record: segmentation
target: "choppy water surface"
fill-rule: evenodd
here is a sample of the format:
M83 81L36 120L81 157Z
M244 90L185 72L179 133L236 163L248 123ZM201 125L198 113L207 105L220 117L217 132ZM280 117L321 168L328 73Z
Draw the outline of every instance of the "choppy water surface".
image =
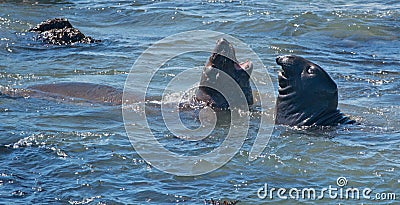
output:
M212 30L229 34L248 44L260 56L276 86L278 67L275 63L276 55L295 54L308 58L327 70L338 84L341 110L358 121L359 125L308 131L278 126L260 159L250 162L248 156L257 128L257 121L250 123L249 134L241 150L228 164L209 174L193 177L180 177L161 172L144 161L133 149L126 135L121 115L121 107L62 102L51 100L0 97L0 203L68 203L72 204L105 203L201 204L210 199L239 200L241 204L262 204L271 200L257 197L257 190L267 183L270 188L313 188L321 190L330 186L337 187L337 178L343 176L349 181L345 187L370 188L374 193L396 193L397 201L343 200L299 200L303 203L341 203L396 204L400 198L400 133L399 129L400 87L400 4L396 1L379 2L371 0L357 1L275 1L197 1L193 2L127 1L0 1L0 85L18 88L41 83L75 81L100 83L122 88L132 65L143 51L158 40L176 33L195 29ZM91 45L57 46L46 45L32 41L33 35L26 30L43 20L55 17L65 17L84 33L103 42ZM211 137L198 143L187 144L165 131L165 127L154 116L152 128L166 148L185 154L207 152L219 145L229 128L220 123ZM208 54L193 53L186 56L174 66L198 66L204 64ZM154 87L160 86L182 70L167 69L161 72L160 84L153 82ZM299 201L280 199L275 196L272 202L291 204ZM138 130L137 136L145 134Z

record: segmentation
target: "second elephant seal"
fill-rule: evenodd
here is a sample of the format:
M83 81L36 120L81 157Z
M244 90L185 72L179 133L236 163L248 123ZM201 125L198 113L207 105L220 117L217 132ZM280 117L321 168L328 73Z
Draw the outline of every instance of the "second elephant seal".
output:
M338 108L338 90L336 84L324 69L317 65L299 56L291 55L289 56L281 56L276 58L276 63L281 66L283 71L279 73L278 77L279 83L279 94L276 103L276 124L280 124L294 126L310 126L314 125L325 126L332 126L340 124L350 124L356 122L343 115Z

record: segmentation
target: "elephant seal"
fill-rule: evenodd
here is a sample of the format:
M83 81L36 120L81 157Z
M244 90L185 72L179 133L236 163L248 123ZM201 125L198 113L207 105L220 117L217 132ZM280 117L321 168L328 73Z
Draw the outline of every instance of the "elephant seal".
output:
M342 114L338 109L338 91L336 83L332 79L327 72L326 72L319 66L299 56L289 55L291 56L280 56L276 58L276 63L281 66L283 71L278 73L279 87L278 91L279 93L276 103L276 124L280 124L294 126L332 126L340 124L351 124L355 122Z
M223 95L218 91L207 85L214 85L216 84L223 85L227 82L221 77L221 72L223 72L231 77L239 86L243 92L248 105L253 105L253 96L249 78L253 69L253 64L249 61L240 64L236 57L233 45L225 39L221 38L216 43L216 45L210 56L208 61L203 70L198 90L194 99L196 103L201 103L214 108L226 109L229 108L229 104Z
M221 76L223 72L233 79L235 84L243 91L246 103L247 102L246 106L253 104L253 96L249 78L253 68L253 64L249 61L240 64L236 58L234 47L225 39L221 38L217 42L215 47L203 71L199 86L193 99L187 104L183 104L181 108L188 108L186 107L197 108L202 105L224 109L229 108L229 104L222 94L207 86L210 84L217 84L224 86L226 82ZM25 89L13 89L15 90L0 89L0 94L6 95L12 97L29 97L44 98L48 97L62 99L78 99L90 102L103 104L118 105L122 104L123 91L119 89L110 86L91 83L73 82L63 82L65 83L45 84L41 84L28 87ZM157 100L161 99L156 96L146 97L146 101ZM128 99L129 102L138 102L134 99ZM232 89L232 91L235 95L239 91ZM128 94L134 98L135 93ZM69 24L64 22L61 26ZM237 94L240 98L241 95Z
M100 40L96 40L89 36L85 36L82 32L72 26L68 20L64 18L53 18L55 19L50 19L42 22L37 25L29 30L29 31L38 33L38 39L46 43L58 45L70 45L76 43L84 43L88 44L96 42L100 42Z
M120 105L122 101L123 90L115 88L111 86L96 84L92 83L76 82L60 82L62 83L48 84L41 84L30 86L24 89L12 89L1 87L0 91L0 95L8 96L14 98L22 97L26 98L30 97L37 98L45 98L58 99L70 101L78 100L93 103L98 103L108 105Z
M31 92L42 92L38 94L49 94L53 95L66 96L70 98L75 98L85 100L92 102L99 103L114 105L118 105L122 103L122 99L123 91L120 89L115 88L111 86L96 84L92 83L74 82L63 82L65 83L49 84L41 84L28 87Z

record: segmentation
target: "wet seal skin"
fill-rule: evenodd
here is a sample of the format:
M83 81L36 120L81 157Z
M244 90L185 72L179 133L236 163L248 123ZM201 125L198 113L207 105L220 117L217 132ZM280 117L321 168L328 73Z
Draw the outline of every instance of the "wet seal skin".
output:
M253 96L250 84L250 76L253 69L253 64L249 61L240 64L236 57L233 45L225 39L221 38L216 43L216 45L202 73L199 88L194 99L195 103L200 103L215 108L225 109L229 108L229 104L223 95L216 90L207 86L207 85L218 84L223 86L226 82L220 76L222 71L223 72L230 76L239 86L244 94L248 105L253 105Z
M59 82L61 83L47 84L41 84L30 86L24 89L16 89L8 88L0 86L0 95L4 95L5 97L16 98L39 98L59 100L68 101L72 101L92 103L97 103L107 105L118 105L122 104L122 100L123 90L115 88L111 86L97 84L93 83L75 82Z
M89 36L85 36L82 32L72 26L68 20L64 18L55 18L53 19L49 19L42 22L29 30L29 31L38 33L38 39L44 42L49 44L60 45L69 45L77 43L83 43L88 44L98 42L101 40L96 40Z
M276 117L275 122L278 124L293 126L333 126L341 124L352 124L356 122L343 115L338 108L338 91L337 86L328 73L319 66L299 56L291 55L287 56L280 56L276 58L276 63L282 67L282 72L279 72L278 78L279 82L279 92L276 104Z

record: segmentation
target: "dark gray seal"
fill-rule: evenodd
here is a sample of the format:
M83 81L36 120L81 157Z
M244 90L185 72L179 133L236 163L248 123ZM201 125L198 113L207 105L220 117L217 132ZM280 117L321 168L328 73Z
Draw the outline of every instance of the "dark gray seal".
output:
M240 64L236 57L235 50L232 44L225 39L221 38L216 42L216 46L210 56L208 62L204 68L202 74L198 90L196 94L195 101L205 104L213 108L219 108L224 109L229 108L229 104L223 95L218 91L214 89L207 86L207 85L218 84L225 84L224 80L220 78L221 72L228 74L239 86L243 92L246 99L248 105L253 105L253 97L252 90L250 84L250 76L253 69L253 64L249 61Z
M92 83L74 82L60 82L62 83L48 84L42 84L30 86L25 89L8 89L4 88L0 89L0 94L15 98L22 97L26 98L30 97L35 98L46 98L63 100L68 101L81 101L91 103L98 103L106 105L120 105L122 101L123 90L115 88L111 86L96 84Z
M350 124L355 122L342 114L338 109L338 91L336 83L332 79L321 67L301 57L292 55L290 56L281 56L276 58L276 63L281 66L283 71L279 73L278 77L279 83L279 94L276 103L276 124L280 124L294 126L311 126L315 125L322 126L332 126L340 124Z
M81 31L73 27L67 19L63 18L56 18L52 19L49 19L40 23L34 27L29 30L29 31L38 33L38 39L46 43L58 45L69 45L77 43L84 43L88 44L96 42L100 42L100 40L96 40L89 36L85 36Z

